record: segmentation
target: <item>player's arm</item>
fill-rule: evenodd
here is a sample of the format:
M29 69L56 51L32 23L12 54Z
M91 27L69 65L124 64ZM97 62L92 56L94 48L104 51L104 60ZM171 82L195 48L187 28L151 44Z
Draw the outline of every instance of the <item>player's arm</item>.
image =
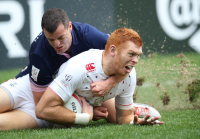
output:
M111 76L106 80L104 81L99 81L95 82L90 85L91 90L94 96L97 96L104 97L114 86L125 78L126 78L127 74L126 76L116 75L118 74Z
M134 120L134 115L132 113L132 109L126 110L118 109L120 108L116 107L116 118L117 124L130 124L130 122Z
M64 103L62 99L48 87L45 92L41 98L41 100L36 107L36 114L37 118L53 122L54 123L65 125L74 124L82 124L87 123L91 120L92 120L93 111L93 107L86 103L84 98L81 98L81 99L83 103L83 113L81 114L77 114L69 110L63 106ZM86 113L90 113L89 118L88 120L88 114ZM82 123L81 122L80 120L83 120ZM85 118L85 122L84 119L84 117Z
M39 87L34 83L31 81L30 80L30 85L32 92L34 100L35 105L37 105L37 104L44 93L47 87Z
M32 92L34 100L35 105L37 105L37 104L40 100L40 99L44 93L47 87L39 87L31 81L30 80L30 85Z
M36 92L32 91L33 97L34 97L34 101L35 105L37 105L40 99L44 93L45 92Z
M143 118L138 118L138 116L134 115L133 111L131 110L133 109L126 110L120 109L116 107L116 119L118 124L123 124L138 125L151 125L160 124L164 124L164 122L158 121L156 121L160 118L158 117L150 117L150 115L148 115Z

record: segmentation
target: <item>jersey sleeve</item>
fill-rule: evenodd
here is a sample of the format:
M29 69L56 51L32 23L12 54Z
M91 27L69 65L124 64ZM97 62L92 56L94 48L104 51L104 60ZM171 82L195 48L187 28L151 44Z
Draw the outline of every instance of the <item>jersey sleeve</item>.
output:
M133 95L135 90L136 84L136 76L135 67L131 72L126 78L126 79L129 83L125 90L122 90L123 93L119 94L121 95L116 96L115 101L115 106L119 108L120 109L127 110L132 108L133 106Z
M102 32L90 25L89 25L85 28L84 32L84 36L83 36L84 38L91 47L92 48L97 49L101 49L102 51L105 47L107 40L109 36L109 34L106 34Z
M69 62L69 63L66 62L61 66L59 70L58 75L49 86L53 92L59 96L63 101L65 103L66 103L75 91L75 90L81 86L83 78L85 75L85 74L84 70L80 68L78 64L74 64L73 62Z
M28 70L29 65L25 67L20 71L20 73L14 77L16 78L16 79L23 76L28 74L29 73Z
M30 64L29 73L30 81L35 85L39 87L44 87L48 86L51 82L53 80L51 71L48 66L44 59L41 57L35 54L30 54L29 58L30 60ZM33 89L32 91L34 91Z

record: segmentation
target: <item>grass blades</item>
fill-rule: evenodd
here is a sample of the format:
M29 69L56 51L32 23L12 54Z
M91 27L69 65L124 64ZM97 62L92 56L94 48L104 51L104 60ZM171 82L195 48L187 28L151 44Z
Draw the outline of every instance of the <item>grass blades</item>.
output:
M187 85L196 79L200 79L200 65L199 54L195 53L188 53L190 54L185 54L181 56L176 54L162 55L164 56L158 55L158 54L151 58L147 57L142 57L136 67L137 77L145 77L145 81L142 86L137 86L136 89L137 91L136 102L141 103L145 103L150 105L154 107L160 111L168 111L184 109L196 109L200 108L200 100L198 97L196 102L189 102L189 94L186 90ZM162 101L163 96L169 96L169 101L168 105L164 105Z
M59 138L70 139L112 139L129 139L133 138L144 139L174 139L178 138L183 139L196 139L200 137L200 109L196 110L185 110L169 112L161 112L162 119L166 124L159 126L147 126L125 125L121 125L109 124L102 120L95 122L93 122L86 126L81 126L65 129L38 129L20 130L4 131L0 131L0 138L3 139L55 139Z

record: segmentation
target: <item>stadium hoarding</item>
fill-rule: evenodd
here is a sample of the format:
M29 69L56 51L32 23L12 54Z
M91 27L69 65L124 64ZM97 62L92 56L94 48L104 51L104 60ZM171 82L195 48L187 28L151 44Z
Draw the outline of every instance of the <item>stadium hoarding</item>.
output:
M64 9L67 13L71 21L75 21L79 22L88 23L97 28L102 32L109 33L118 28L125 27L131 28L139 32L144 42L144 49L143 47L144 54L147 54L156 52L166 54L171 53L190 52L200 52L200 32L199 28L200 22L200 0L151 0L147 1L135 0L110 0L108 1L104 0L98 1L100 0L61 0L57 1L51 0L0 0L0 58L1 56L0 65L0 69L17 68L17 67L22 68L28 64L28 53L31 43L41 31L41 19L44 11L52 7L56 7Z

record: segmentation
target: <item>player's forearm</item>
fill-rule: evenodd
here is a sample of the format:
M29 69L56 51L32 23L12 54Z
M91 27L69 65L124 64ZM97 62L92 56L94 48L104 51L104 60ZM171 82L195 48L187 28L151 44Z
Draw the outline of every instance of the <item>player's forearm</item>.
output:
M133 122L134 120L134 115L131 114L131 115L124 116L119 118L118 116L117 119L117 123L120 124L130 124L132 120Z
M130 124L130 122L134 120L134 117L132 109L127 110L119 109L117 106L116 109L116 119L118 124Z
M46 120L57 124L68 125L73 124L75 123L76 113L73 112L69 110L62 106L55 106L51 107L48 107L44 108L36 107L36 114L37 118L44 120Z

